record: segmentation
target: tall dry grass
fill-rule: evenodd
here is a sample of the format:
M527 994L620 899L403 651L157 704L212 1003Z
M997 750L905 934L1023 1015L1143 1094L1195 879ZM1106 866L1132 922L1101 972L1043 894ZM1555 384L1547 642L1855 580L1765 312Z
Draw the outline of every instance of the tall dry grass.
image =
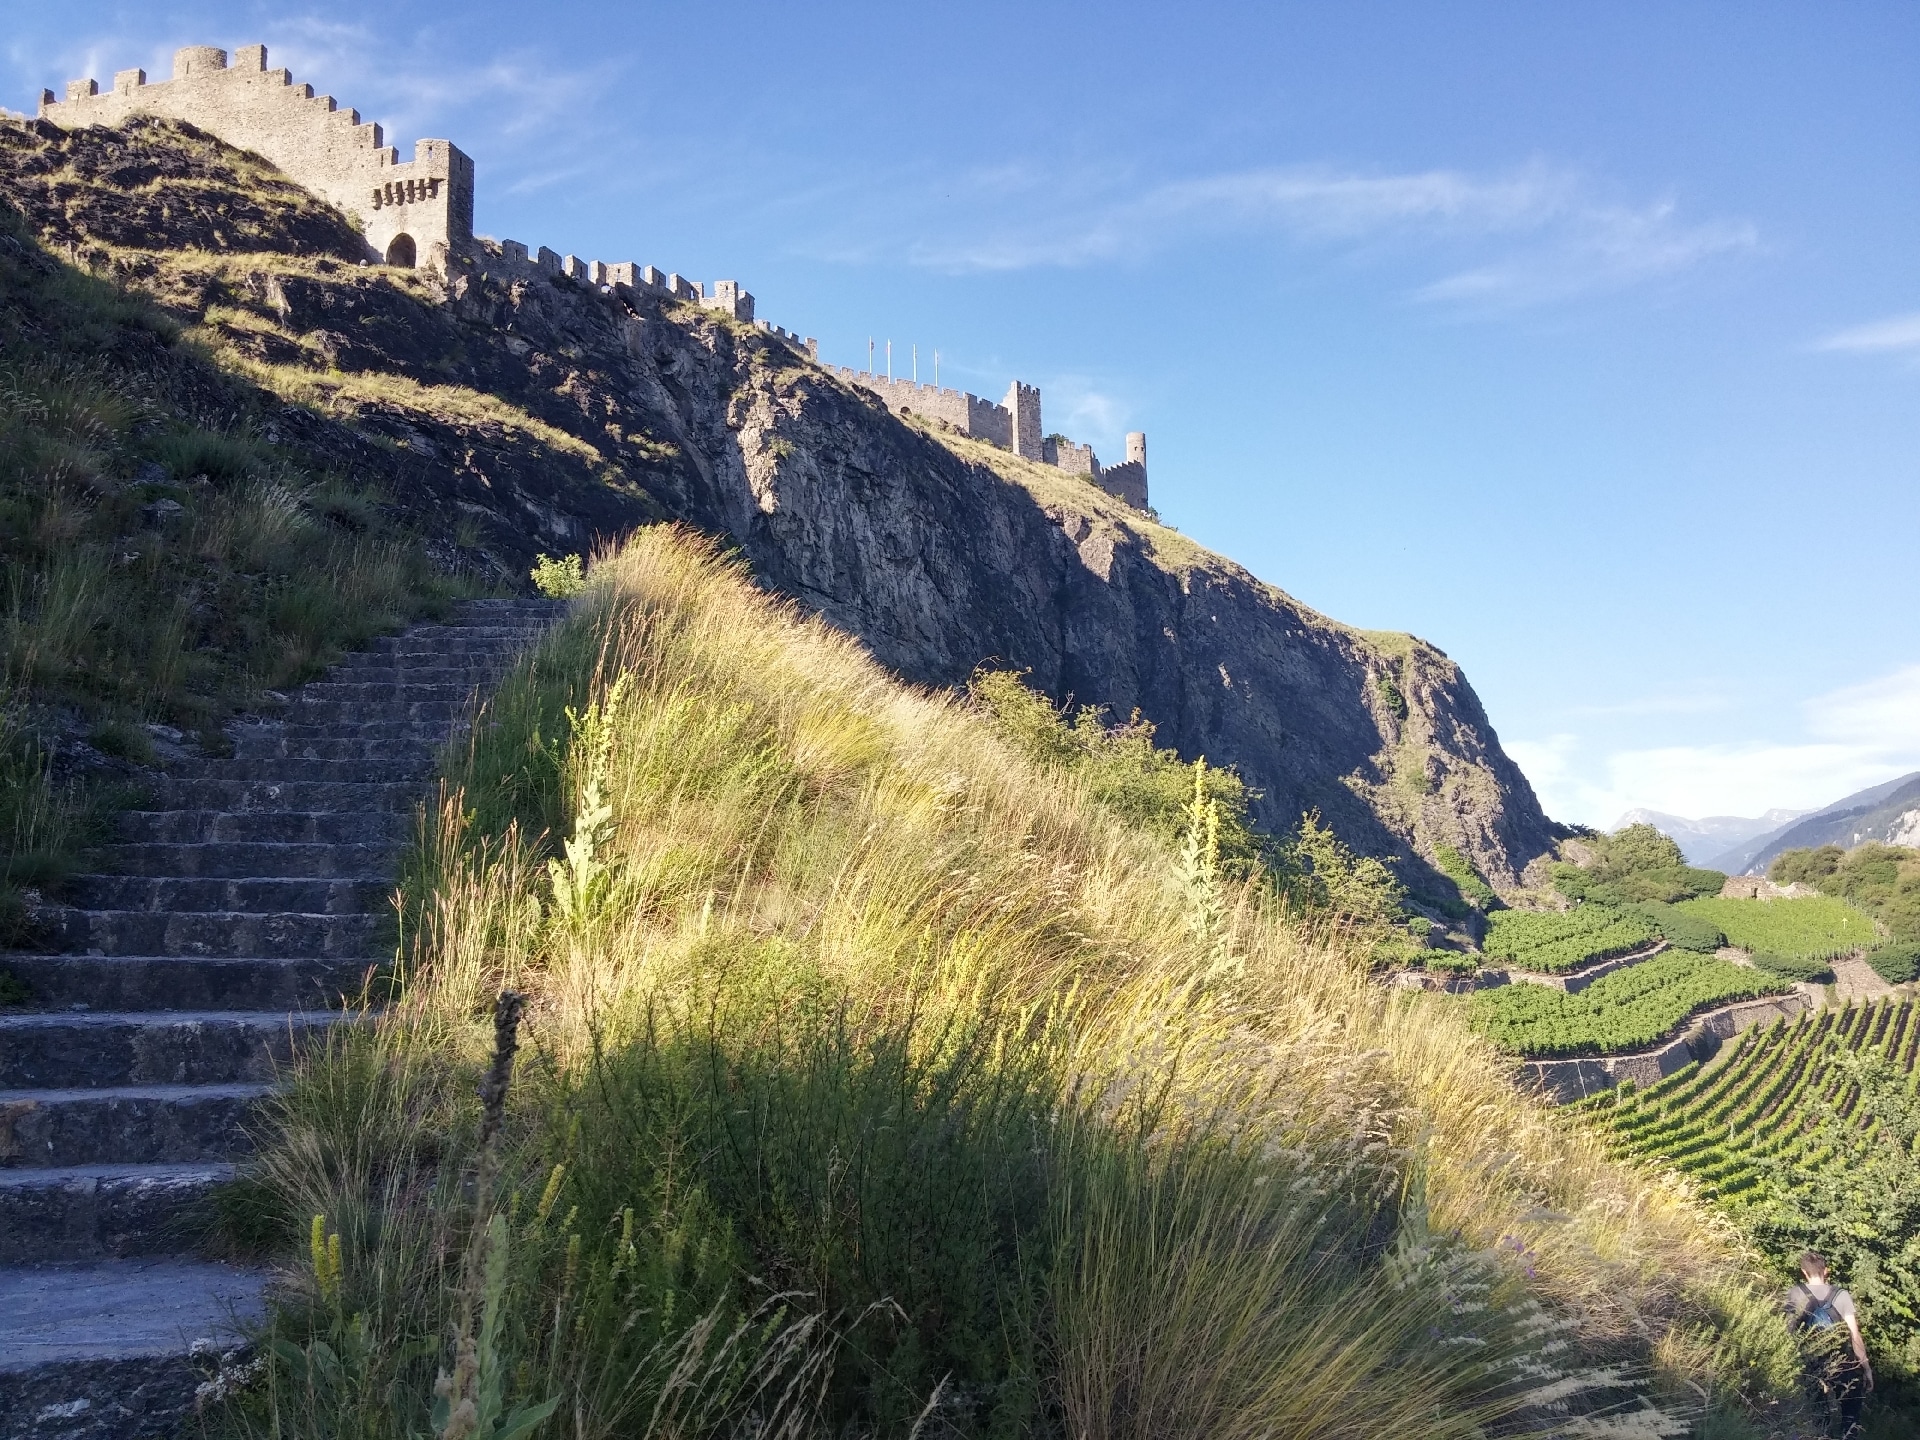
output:
M1260 887L1124 824L1075 778L1021 760L962 701L899 686L849 639L763 595L700 540L662 528L601 559L576 613L489 700L423 828L404 891L401 995L372 1025L341 1031L293 1077L259 1174L291 1234L315 1217L340 1240L341 1267L299 1266L275 1323L271 1390L235 1413L235 1423L278 1435L420 1432L454 1315L483 1306L496 1324L496 1388L527 1405L557 1402L549 1434L1068 1434L1085 1437L1678 1434L1783 1380L1787 1353L1727 1240L1694 1210L1513 1089L1493 1054L1449 1013L1379 988L1345 935L1287 918ZM499 1141L481 1157L472 1087L487 1055L491 998L508 986L531 995L525 1054ZM479 1246L491 1257L485 1298L462 1260Z

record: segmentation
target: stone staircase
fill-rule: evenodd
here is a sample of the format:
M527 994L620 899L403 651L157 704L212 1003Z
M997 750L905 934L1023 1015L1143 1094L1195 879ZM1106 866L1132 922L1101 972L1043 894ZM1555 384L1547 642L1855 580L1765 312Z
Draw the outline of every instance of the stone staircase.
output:
M262 1273L195 1257L211 1189L230 1177L248 1152L247 1115L306 1037L342 1020L341 996L356 995L392 955L392 871L433 771L433 752L526 643L564 609L564 601L474 601L448 625L421 625L353 656L295 697L281 719L231 726L232 757L175 761L155 785L155 809L121 816L119 842L98 852L103 873L78 877L57 922L61 954L0 956L34 996L28 1007L0 1012L0 1440L171 1435L204 1374L186 1359L193 1341L232 1344L236 1325L262 1312Z

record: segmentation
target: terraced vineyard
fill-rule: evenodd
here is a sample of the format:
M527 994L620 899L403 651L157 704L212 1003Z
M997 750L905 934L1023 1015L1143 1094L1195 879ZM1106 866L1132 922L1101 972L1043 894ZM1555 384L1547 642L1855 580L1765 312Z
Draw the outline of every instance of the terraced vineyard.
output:
M1605 976L1575 995L1533 984L1515 984L1476 992L1469 1000L1471 1022L1507 1053L1539 1058L1622 1053L1648 1047L1671 1034L1694 1013L1725 1003L1784 991L1791 987L1776 976L1693 952L1671 951Z
M1713 925L1725 933L1730 943L1753 952L1807 960L1825 960L1879 944L1880 936L1872 918L1845 901L1824 895L1797 898L1765 900L1712 897L1684 900L1673 908Z
M1914 1001L1818 1010L1804 1019L1750 1029L1735 1040L1731 1056L1704 1070L1695 1065L1640 1093L1624 1086L1571 1108L1588 1111L1607 1128L1618 1150L1657 1157L1692 1177L1709 1196L1737 1196L1757 1183L1761 1166L1809 1158L1819 1122L1830 1111L1843 1121L1859 1120L1857 1143L1827 1158L1840 1165L1852 1151L1879 1143L1871 1117L1858 1114L1860 1087L1836 1057L1869 1053L1883 1058L1892 1070L1911 1079L1920 1031Z
M1908 1376L1920 1373L1920 1162L1913 1153L1920 1136L1920 1093L1916 1093L1916 1055L1920 1050L1920 1002L1904 997L1830 1010L1746 1031L1721 1060L1704 1068L1692 1065L1642 1092L1624 1086L1567 1108L1599 1125L1616 1153L1663 1162L1690 1178L1704 1196L1718 1204L1786 1273L1801 1248L1825 1252L1862 1304L1877 1350Z
M1495 910L1489 917L1484 952L1489 959L1504 960L1522 969L1549 974L1569 973L1592 963L1633 952L1658 939L1655 927L1639 915L1590 903L1567 911Z

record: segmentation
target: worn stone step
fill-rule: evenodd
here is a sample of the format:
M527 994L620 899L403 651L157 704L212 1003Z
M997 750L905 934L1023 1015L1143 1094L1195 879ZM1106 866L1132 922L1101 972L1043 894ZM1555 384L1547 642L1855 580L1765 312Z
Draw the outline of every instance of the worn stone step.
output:
M465 716L452 724L441 720L423 721L386 721L362 719L357 721L287 722L283 727L288 743L302 745L315 741L357 741L399 744L424 745L431 751L443 744L450 735L465 727Z
M236 843L392 845L405 842L412 834L413 816L401 810L344 813L286 808L241 811L184 808L175 810L124 812L117 820L119 839L128 844L221 844Z
M338 914L293 912L80 910L64 907L50 913L48 928L62 949L74 954L135 955L235 956L352 958L373 955L391 939L392 916L379 913Z
M423 683L409 679L401 681L356 680L316 681L302 688L290 709L330 702L380 708L436 702L458 704L472 697L478 687L472 684L454 683Z
M395 782L354 783L350 782L294 781L281 782L214 779L163 779L154 786L155 809L247 811L252 810L282 810L351 812L410 809L421 793L421 785Z
M216 1085L138 1086L0 1091L0 1168L59 1167L96 1164L221 1162L239 1159L253 1150L245 1121L271 1087L257 1082Z
M429 648L428 653L409 653L396 650L355 652L346 656L327 672L327 680L370 680L391 676L414 680L437 677L450 684L464 678L496 675L514 663L520 648L516 645L492 650L449 653Z
M127 1257L188 1250L205 1223L205 1201L213 1187L232 1178L235 1166L214 1161L177 1164L105 1164L36 1168L0 1169L0 1264Z
M359 726L338 726L341 733L323 738L309 734L292 735L284 725L237 726L227 732L234 742L234 760L259 760L284 757L311 760L413 761L431 765L435 746L431 740L412 736L368 738Z
M282 1014L299 1009L327 1013L364 995L379 996L386 967L382 962L361 958L331 960L303 957L84 956L9 953L4 967L31 992L26 1008L35 1011L260 1011Z
M337 879L283 876L217 877L165 877L105 874L87 874L71 877L63 894L73 907L92 911L159 912L226 912L256 914L287 912L327 915L360 915L377 913L388 907L394 885L385 874L375 873Z
M449 726L468 713L470 707L465 700L423 700L416 702L376 702L297 699L289 705L285 716L290 724L336 724L369 721L379 723L411 722Z
M194 1429L194 1392L214 1363L194 1358L197 1347L219 1354L238 1349L246 1327L264 1318L265 1271L168 1257L7 1267L0 1270L0 1433L13 1440L171 1440Z
M210 877L247 878L269 876L347 879L390 876L398 849L397 841L383 844L307 844L230 842L201 844L123 844L98 847L90 856L103 873L121 876Z
M225 1011L121 1011L117 1012L13 1012L0 1015L0 1087L7 1090L96 1088L113 1086L268 1083L300 1047L341 1020L343 1012Z
M314 783L419 783L432 775L432 757L423 755L399 759L347 758L321 759L293 756L231 758L193 757L171 762L164 772L170 782L205 779L255 784Z
M537 639L543 627L533 626L479 627L475 626L423 630L374 642L365 653L406 658L439 656L454 659L515 653Z

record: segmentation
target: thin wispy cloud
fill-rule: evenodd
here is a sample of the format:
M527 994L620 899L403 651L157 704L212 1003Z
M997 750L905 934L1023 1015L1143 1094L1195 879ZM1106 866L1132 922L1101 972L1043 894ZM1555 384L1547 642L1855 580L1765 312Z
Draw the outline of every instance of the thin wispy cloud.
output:
M898 247L911 264L955 273L1139 262L1202 237L1263 234L1293 245L1353 251L1425 251L1442 267L1455 257L1474 257L1411 292L1421 302L1486 306L1537 303L1674 276L1712 260L1759 249L1761 237L1753 223L1738 219L1689 219L1671 196L1635 206L1599 199L1590 183L1574 172L1536 163L1502 174L1480 175L1449 169L1373 174L1311 166L1263 168L1165 182L1131 194L1126 175L1078 175L1062 183L1029 166L999 167L965 179L957 189L967 218L957 221L949 206L937 206ZM870 260L887 246L870 238L860 249Z
M1920 312L1913 312L1841 330L1827 336L1817 343L1815 349L1834 352L1873 353L1901 352L1920 353Z
M1637 806L1692 818L1717 814L1757 815L1772 807L1811 809L1920 767L1920 664L1904 666L1871 680L1811 698L1801 706L1801 739L1635 748L1595 755L1576 733L1560 733L1535 741L1517 741L1506 746L1538 790L1550 813L1598 824Z

